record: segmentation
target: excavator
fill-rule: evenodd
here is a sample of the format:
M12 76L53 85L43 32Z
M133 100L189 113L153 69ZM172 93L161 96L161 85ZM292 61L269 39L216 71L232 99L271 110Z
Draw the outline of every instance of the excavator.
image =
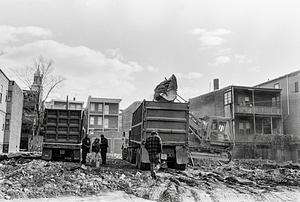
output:
M201 117L197 117L190 112L189 113L189 132L188 139L190 156L193 164L193 159L207 159L218 160L219 162L228 163L231 161L232 157L231 153L234 144L232 119L227 117L209 116ZM188 102L183 98L177 94L177 80L175 75L173 74L169 79L165 78L159 85L157 85L154 91L154 101L159 102Z

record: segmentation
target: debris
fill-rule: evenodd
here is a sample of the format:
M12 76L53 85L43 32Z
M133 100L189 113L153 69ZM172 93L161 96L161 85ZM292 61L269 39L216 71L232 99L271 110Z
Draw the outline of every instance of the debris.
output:
M288 164L277 164L273 162L267 162L260 160L238 160L226 165L211 163L208 161L202 161L203 164L192 168L188 167L186 171L179 171L168 168L162 171L157 172L157 180L153 180L149 171L143 171L137 170L134 166L127 162L120 159L108 159L109 166L99 166L99 168L68 162L49 162L39 159L35 159L11 158L2 161L0 168L0 199L31 198L54 197L70 195L77 196L95 195L103 192L119 190L140 197L151 200L164 201L181 201L184 193L188 193L197 198L195 194L197 190L209 193L217 187L224 186L234 190L239 193L248 193L252 194L275 190L281 186L290 187L300 187L300 171L296 165Z

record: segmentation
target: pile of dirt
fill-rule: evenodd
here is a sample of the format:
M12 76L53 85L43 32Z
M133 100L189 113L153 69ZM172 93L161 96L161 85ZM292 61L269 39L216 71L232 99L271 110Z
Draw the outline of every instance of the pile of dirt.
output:
M81 169L80 164L67 162L50 162L39 159L12 158L0 161L0 199L29 198L38 198L64 196L80 196L95 195L111 191L122 191L146 199L161 201L182 201L184 197L190 197L194 200L198 200L199 197L197 193L203 192L213 194L212 190L228 188L243 193L257 194L263 191L271 191L275 189L279 186L295 186L300 187L300 171L296 165L279 165L268 162L237 161L226 165L206 162L200 166L190 167L185 171L179 171L171 169L166 169L157 173L158 178L156 181L152 179L149 171L139 171L132 165L127 162L120 159L108 159L108 165L97 168L93 168Z

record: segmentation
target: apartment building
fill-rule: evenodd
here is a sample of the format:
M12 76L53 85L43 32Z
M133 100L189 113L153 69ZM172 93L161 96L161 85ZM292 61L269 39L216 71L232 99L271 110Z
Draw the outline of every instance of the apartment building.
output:
M4 134L4 143L3 152L19 152L21 133L22 120L23 100L23 93L21 89L16 83L15 81L10 81L9 83L8 90L6 98L7 105L6 110L5 131Z
M89 95L87 102L85 117L85 125L86 131L90 134L92 142L96 137L100 138L101 133L107 138L109 142L109 146L108 151L110 153L121 153L122 139L122 135L119 129L119 104L121 101L121 99L101 98L94 98Z
M45 103L45 107L51 109L68 109L66 108L73 110L83 110L84 101L76 101L74 97L72 100L65 100L53 99L50 101Z
M213 116L229 117L233 119L235 145L233 155L236 158L255 158L274 159L279 161L290 159L290 153L287 148L283 148L279 149L273 145L275 134L276 135L282 134L282 115L280 94L282 90L271 88L259 88L240 86L229 86L200 96L190 99L190 110L196 117Z
M6 111L6 107L7 109L6 102L6 97L8 90L9 83L9 79L0 68L0 153L4 153L3 152L8 150L7 145L8 139L5 137L4 132L5 134L5 129Z
M292 157L293 162L300 162L300 93L299 89L300 75L300 70L298 70L271 80L262 83L254 87L267 88L282 89L281 94L282 105L283 125L283 130L284 134L289 134L293 136Z

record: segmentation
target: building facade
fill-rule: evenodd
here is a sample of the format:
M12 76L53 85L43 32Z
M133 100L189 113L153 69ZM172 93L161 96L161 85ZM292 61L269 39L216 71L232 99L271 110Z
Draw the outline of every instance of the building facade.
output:
M121 154L122 139L122 135L119 129L119 104L121 101L121 99L101 98L94 98L89 95L85 112L85 127L88 134L89 132L92 142L96 138L100 138L101 133L107 138L109 142L109 146L108 151L110 153L116 153Z
M123 143L127 144L128 142L129 134L131 130L132 124L132 115L135 110L139 107L141 103L140 101L135 101L137 102L134 102L129 106L125 109L123 110L121 110L121 123L120 131L122 132L123 138Z
M300 94L299 90L300 74L300 70L282 76L265 82L258 85L255 87L270 88L276 88L282 89L281 94L282 105L283 125L283 130L284 134L289 134L293 136L293 140L292 157L294 162L300 162Z
M230 117L233 121L235 146L233 152L233 156L236 158L257 158L272 159L280 161L291 159L290 153L285 152L286 148L277 149L279 148L273 145L277 136L281 137L283 128L282 119L281 101L280 97L281 89L265 88L258 88L239 86L229 86L224 88L190 99L190 110L195 117L213 116Z
M20 87L14 81L10 81L6 98L7 106L5 125L5 134L4 141L5 151L3 152L18 152L20 147L21 130L22 122L23 99L23 93Z
M7 106L6 103L6 98L8 90L9 83L9 79L0 68L0 153L2 153L8 150L7 146L7 142L9 141L5 135L5 129L6 111Z
M51 109L67 109L67 108L71 110L83 110L84 101L76 101L74 97L73 100L67 100L69 101L63 100L53 99L50 101L45 103L45 107Z

